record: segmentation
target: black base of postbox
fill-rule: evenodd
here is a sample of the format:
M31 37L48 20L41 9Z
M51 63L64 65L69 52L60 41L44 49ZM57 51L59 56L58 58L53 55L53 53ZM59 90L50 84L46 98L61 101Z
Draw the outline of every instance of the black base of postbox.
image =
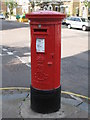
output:
M59 88L52 90L46 91L38 90L34 88L31 86L31 109L36 112L41 113L50 113L55 112L59 110L61 106L61 85Z

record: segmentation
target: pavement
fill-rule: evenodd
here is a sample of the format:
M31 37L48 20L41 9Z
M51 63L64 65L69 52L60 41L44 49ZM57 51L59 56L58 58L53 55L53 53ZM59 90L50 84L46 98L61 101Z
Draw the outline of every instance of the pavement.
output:
M3 97L2 95L2 118L23 118L23 119L24 120L24 118L84 118L88 118L89 113L88 112L90 112L90 111L88 111L88 105L87 101L84 100L80 98L68 95L69 96L62 94L61 101L61 109L59 109L59 111L53 113L45 114L37 113L33 111L32 110L30 107L30 91L28 90L22 90L16 89L18 90L3 90L2 93ZM1 98L0 100L1 102Z

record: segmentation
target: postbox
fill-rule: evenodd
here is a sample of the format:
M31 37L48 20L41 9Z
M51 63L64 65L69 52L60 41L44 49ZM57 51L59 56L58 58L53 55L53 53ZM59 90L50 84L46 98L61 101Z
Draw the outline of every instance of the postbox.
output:
M40 113L49 113L54 112L59 110L61 105L61 91L60 76L61 58L61 22L64 17L65 19L65 14L62 14L58 12L50 11L41 11L37 12L33 12L29 14L26 14L26 19L27 17L30 21L31 35L31 106L32 110L33 110Z

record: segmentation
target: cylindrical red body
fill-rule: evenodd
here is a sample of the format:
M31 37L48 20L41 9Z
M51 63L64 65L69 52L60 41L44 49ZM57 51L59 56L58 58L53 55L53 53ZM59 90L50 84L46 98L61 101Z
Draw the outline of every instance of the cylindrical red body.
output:
M42 11L40 12L34 12L30 14L27 14L26 17L30 19L31 35L31 85L35 90L44 91L49 91L49 92L54 90L60 88L60 76L61 58L61 23L62 19L66 16L63 14L58 13L60 12Z

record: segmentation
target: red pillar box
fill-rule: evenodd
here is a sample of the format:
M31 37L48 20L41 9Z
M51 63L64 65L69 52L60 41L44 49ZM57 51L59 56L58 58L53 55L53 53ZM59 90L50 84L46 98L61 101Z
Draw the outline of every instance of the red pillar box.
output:
M45 11L41 11L39 12L33 12L29 14L26 14L26 19L27 17L30 21L31 33L31 107L34 111L42 113L47 113L54 112L58 110L59 110L61 101L60 100L61 96L61 92L60 75L61 57L61 22L65 15L58 12Z

